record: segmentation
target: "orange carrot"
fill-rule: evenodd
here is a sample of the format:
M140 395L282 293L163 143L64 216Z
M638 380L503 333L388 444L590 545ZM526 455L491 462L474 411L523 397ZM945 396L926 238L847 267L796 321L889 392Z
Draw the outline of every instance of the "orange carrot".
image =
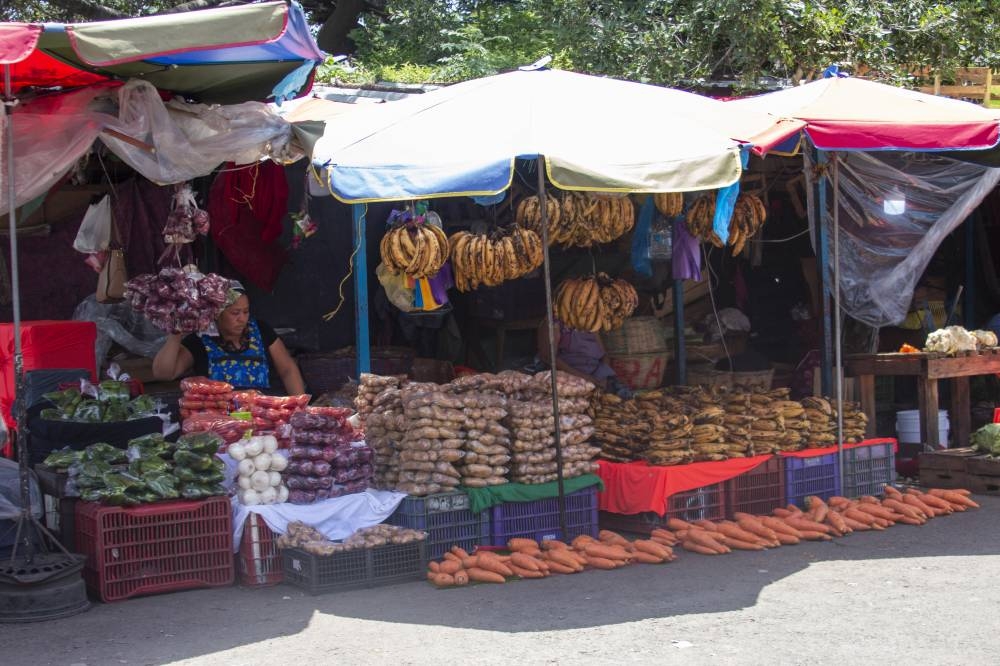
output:
M660 564L668 560L666 557L660 557L651 553L640 551L635 554L635 561L639 563Z
M478 568L493 572L505 577L513 576L513 573L508 565L503 562L499 557L488 551L486 551L478 554Z
M802 538L809 540L831 540L832 538L829 534L822 532L807 530L803 530L805 531L800 531L802 535Z
M868 503L858 503L857 510L879 518L889 520L893 520L893 513L891 510L880 505L876 505Z
M942 499L928 494L924 494L914 489L908 489L906 497L914 497L926 505L938 511L948 514L954 512L950 504Z
M572 574L578 572L577 568L563 564L553 560L548 561L551 572L561 574Z
M527 569L512 565L511 568L513 574L523 579L541 578L546 577L544 573L538 570Z
M712 532L717 532L718 528L716 523L704 519L700 519L693 522L693 524L706 530Z
M758 542L750 542L723 536L723 543L728 547L734 549L756 551L764 550L764 546Z
M826 515L826 522L842 534L848 534L853 530L851 528L840 514L834 511L828 511Z
M909 518L921 520L927 519L927 514L914 506L908 505L896 499L887 498L883 502L883 506L900 514Z
M688 530L688 534L685 541L697 544L714 550L717 552L724 553L730 550L717 539L713 537L713 533L698 529Z
M761 539L757 535L742 528L737 524L726 521L718 523L717 531L727 537L750 543L757 543Z
M847 518L866 524L870 525L875 522L875 517L867 513L852 507L843 512L843 515Z
M801 537L799 531L782 520L777 518L769 517L763 517L761 520L766 527L768 527L780 535L782 533L795 537Z
M461 562L464 558L460 557L452 552L446 552L443 556L443 560L446 561L450 560L453 561L457 561ZM468 555L465 556L468 557Z
M890 485L886 485L883 490L885 497L892 497L896 499L900 499L903 494L896 488Z
M785 523L800 531L813 531L826 534L832 531L831 527L803 517L796 517L792 516L783 519Z
M916 525L918 526L926 524L926 520L921 519L908 516L902 516L898 522L911 525Z
M775 517L782 518L790 517L796 515L796 512L793 512L785 508L775 508L772 513Z
M454 574L454 580L456 586L466 586L469 582L469 576L467 572L462 569Z
M867 523L858 521L845 515L838 514L845 523L850 530L859 531L867 531L871 529L871 526Z
M780 532L776 532L776 536L778 541L781 545L796 545L800 543L800 539L798 537L786 534Z
M681 545L685 550L705 555L716 555L721 554L720 552L711 548L694 543L690 541L684 541Z
M808 514L811 519L819 523L823 523L829 510L828 505L820 498L816 496L807 496L805 499L805 503L808 509Z
M588 565L594 568L601 569L613 569L618 567L614 560L596 556L588 556L587 561Z
M570 567L576 570L581 570L583 566L575 556L576 555L567 549L555 549L557 550L548 551L547 555L550 562Z
M667 522L667 526L672 530L676 531L689 529L693 526L691 524L683 520L675 518L670 518Z
M585 545L592 543L597 543L599 542L589 535L579 535L571 541L571 546L575 549L582 550Z
M477 567L473 567L466 570L468 576L471 581L491 583L502 583L506 582L505 577L498 573Z
M907 505L915 507L924 513L928 518L932 518L938 515L938 510L926 503L920 498L915 495L905 494L900 494L897 499Z
M672 541L675 545L678 540L674 534L670 531L659 528L654 528L649 536L654 539Z
M767 527L758 521L744 518L740 518L737 522L738 526L746 531L756 535L759 538L772 542L777 540L777 535L771 528Z
M478 567L479 565L478 563L479 559L478 555L474 556L469 556L462 559L463 568L468 569Z
M613 531L607 530L600 530L598 536L600 542L624 546L629 544L630 542L621 535Z

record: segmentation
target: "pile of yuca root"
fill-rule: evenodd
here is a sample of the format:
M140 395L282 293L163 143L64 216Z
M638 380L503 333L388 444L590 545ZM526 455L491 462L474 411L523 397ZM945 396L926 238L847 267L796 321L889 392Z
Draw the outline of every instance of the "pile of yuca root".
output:
M659 530L651 538L631 541L612 531L602 530L597 540L588 535L577 536L570 544L557 540L546 540L542 542L524 538L511 539L507 545L509 555L480 549L472 556L456 545L440 560L429 563L428 580L438 587L464 586L471 582L502 583L513 577L525 579L543 578L553 574L574 574L589 568L598 569L613 569L635 563L662 564L676 559L672 548L678 541L669 531Z
M668 520L667 526L684 550L707 555L727 554L734 550L757 550L799 543L804 540L829 540L859 531L882 530L897 524L922 525L932 518L980 506L969 498L969 490L930 489L924 492L911 488L903 492L891 486L886 486L884 500L869 495L853 500L842 497L831 497L828 503L815 496L806 497L807 510L803 511L793 505L775 510L770 517L736 512L734 521L717 521L700 520L688 522L676 518Z

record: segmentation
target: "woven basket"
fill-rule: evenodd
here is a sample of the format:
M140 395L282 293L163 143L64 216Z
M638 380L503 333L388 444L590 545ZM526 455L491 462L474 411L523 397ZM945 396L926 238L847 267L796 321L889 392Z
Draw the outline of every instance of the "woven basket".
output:
M772 384L774 373L773 369L758 371L731 372L718 370L710 365L699 364L690 366L687 370L687 384L693 386L699 385L706 386L723 386L731 388L737 387L747 389L758 388L769 390Z
M659 318L648 316L627 318L621 328L603 334L602 339L607 353L611 355L632 354L643 354L666 351L667 347L663 322Z
M632 354L609 354L609 364L615 372L620 380L633 390L639 390L654 389L662 386L665 372L671 357L670 352L661 351L652 353Z

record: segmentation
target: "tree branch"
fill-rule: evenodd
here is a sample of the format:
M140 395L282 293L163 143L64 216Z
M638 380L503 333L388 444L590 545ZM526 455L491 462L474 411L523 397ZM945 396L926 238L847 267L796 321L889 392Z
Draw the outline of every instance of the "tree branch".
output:
M84 18L92 20L113 19L128 18L129 15L91 0L62 0L62 8L69 14L76 14Z
M159 14L171 14L220 7L240 5L246 3L235 0L191 0L176 6L167 8L156 13Z

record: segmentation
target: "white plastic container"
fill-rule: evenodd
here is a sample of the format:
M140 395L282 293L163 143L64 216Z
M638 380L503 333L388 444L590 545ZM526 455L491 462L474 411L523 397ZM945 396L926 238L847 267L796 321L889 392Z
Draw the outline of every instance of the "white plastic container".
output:
M905 410L897 412L896 429L899 443L921 444L919 410ZM950 424L947 410L939 410L939 441L941 446L947 448L950 429Z

